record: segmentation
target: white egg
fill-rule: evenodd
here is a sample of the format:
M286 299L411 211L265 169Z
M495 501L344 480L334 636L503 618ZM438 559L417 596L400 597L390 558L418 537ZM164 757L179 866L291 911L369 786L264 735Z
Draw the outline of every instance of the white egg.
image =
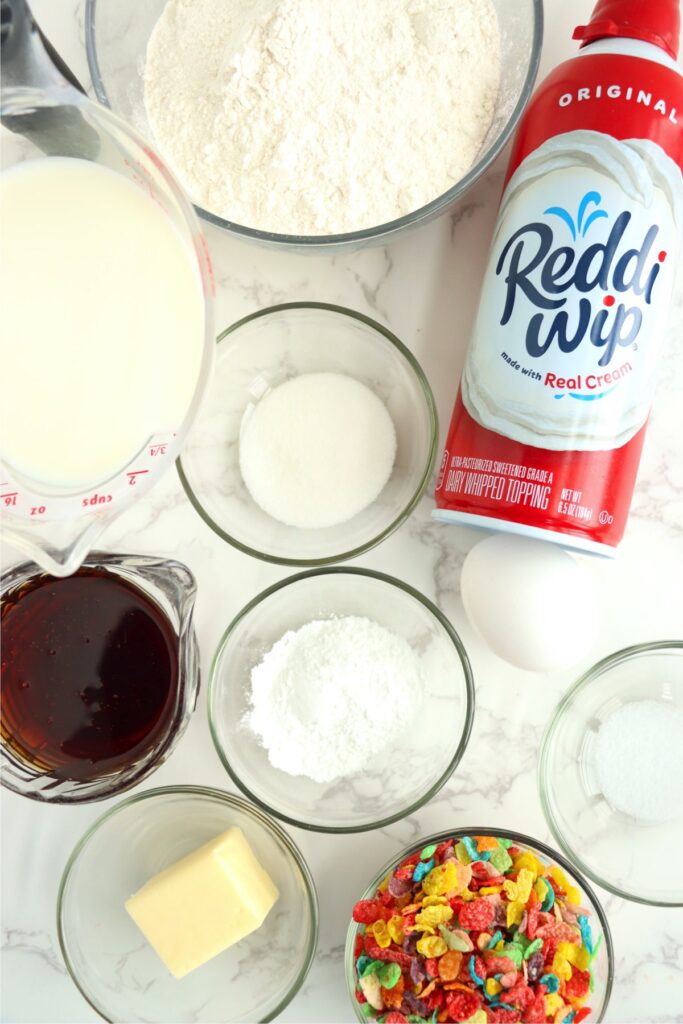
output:
M594 645L600 624L600 614L593 581L587 570L566 552L553 544L511 535L500 534L490 537L475 546L466 557L461 575L461 593L465 611L471 624L498 656L518 667L536 672L567 668L580 661Z

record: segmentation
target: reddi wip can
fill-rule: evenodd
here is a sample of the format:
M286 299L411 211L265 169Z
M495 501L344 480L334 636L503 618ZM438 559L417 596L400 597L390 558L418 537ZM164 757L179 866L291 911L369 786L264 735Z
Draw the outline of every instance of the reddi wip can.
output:
M624 533L653 395L660 342L666 326L679 256L683 210L683 78L675 60L679 36L679 0L602 0L589 23L574 32L584 42L580 53L554 70L537 91L517 131L479 305L437 483L435 519L547 539L581 551L612 555Z

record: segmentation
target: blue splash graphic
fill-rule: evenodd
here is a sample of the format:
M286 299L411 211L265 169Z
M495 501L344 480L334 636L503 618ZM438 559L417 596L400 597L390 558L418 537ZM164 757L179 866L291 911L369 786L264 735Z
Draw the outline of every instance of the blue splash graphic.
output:
M563 207L557 206L550 207L544 211L544 215L556 216L566 224L571 234L572 240L576 241L579 235L583 238L592 224L599 219L608 217L607 211L599 208L603 199L599 192L589 191L584 196L580 202L575 220L572 214ZM588 209L591 205L598 207L586 217Z
M573 392L568 392L565 394L557 394L553 396L556 400L564 399L562 398L567 397L582 401L593 401L601 399L608 395L618 387L618 384L615 385L602 393L590 395L586 395Z

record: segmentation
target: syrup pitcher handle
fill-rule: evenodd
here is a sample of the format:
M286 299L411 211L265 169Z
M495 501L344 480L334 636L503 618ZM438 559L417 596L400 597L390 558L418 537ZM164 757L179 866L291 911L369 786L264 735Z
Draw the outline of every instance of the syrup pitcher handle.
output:
M127 556L128 561L134 563L163 591L177 616L181 629L186 631L190 628L197 590L197 585L194 575L185 564L173 559L157 559L140 556Z
M0 0L1 75L3 88L26 86L41 88L67 85L85 94L85 89L42 32L36 22L26 0Z

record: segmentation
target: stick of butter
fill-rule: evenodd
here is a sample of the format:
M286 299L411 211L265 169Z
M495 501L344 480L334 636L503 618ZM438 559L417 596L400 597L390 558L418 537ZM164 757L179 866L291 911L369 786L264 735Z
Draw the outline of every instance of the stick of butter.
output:
M240 829L233 827L156 875L126 901L125 908L171 973L180 979L260 927L279 896L278 890L258 861Z

